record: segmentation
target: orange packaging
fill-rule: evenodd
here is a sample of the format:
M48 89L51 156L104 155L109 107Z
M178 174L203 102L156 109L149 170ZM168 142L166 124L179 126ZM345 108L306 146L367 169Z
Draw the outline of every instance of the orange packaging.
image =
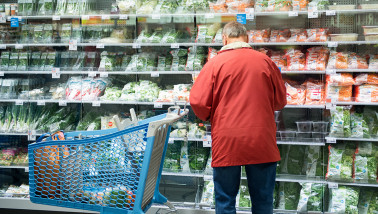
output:
M254 42L253 39L254 34L254 30L249 30L247 31L248 41L249 43L253 43Z
M285 84L287 93L286 94L287 100L287 104L290 105L303 105L305 102L306 94L306 90L304 86L293 86L286 82Z
M307 11L307 9L308 1L306 0L292 0L292 3L293 11Z
M369 65L369 69L378 69L378 55L370 55Z
M227 6L224 0L220 0L222 1L218 1L215 3L209 2L209 6L210 10L211 11L215 13L227 13Z
M378 102L378 85L374 85L367 84L363 85L357 86L355 88L355 92L356 102Z
M308 37L307 42L326 42L328 39L328 31L330 31L326 28L318 28L314 29L307 29L307 35Z
M307 33L305 29L290 29L291 36L288 40L288 42L306 42L307 40Z
M326 98L329 99L336 101L342 101L346 102L348 101L352 101L352 95L353 87L352 85L348 86L335 86L329 85L327 82L326 87Z
M310 80L304 83L304 84L306 87L306 99L305 104L308 105L320 105L325 103L324 89L324 85L322 82Z
M286 52L285 56L287 60L287 70L291 71L304 70L306 66L306 58L305 54L301 51L296 49L287 49Z
M252 41L254 43L265 43L269 42L270 33L270 29L268 28L269 29L257 30L253 31L253 33L252 40L249 41Z
M326 62L328 61L329 52L328 48L322 47L312 47L307 50L306 57L306 70L325 70L326 66Z
M348 69L368 69L368 66L367 59L358 55L355 53L350 53L348 59Z
M348 69L348 55L347 53L331 51L329 59L327 68L330 69Z
M287 42L290 37L290 31L289 29L286 29L282 30L272 30L270 36L270 42Z
M271 60L276 63L277 67L281 68L281 70L286 70L286 64L287 66L286 58L285 58L283 53L279 51L272 51L272 53Z
M358 74L355 78L355 85L369 84L378 85L378 74L374 73L371 73L367 74Z
M327 83L328 84L334 86L350 86L355 84L355 81L352 74L350 73L339 73L335 74L327 75L326 79Z

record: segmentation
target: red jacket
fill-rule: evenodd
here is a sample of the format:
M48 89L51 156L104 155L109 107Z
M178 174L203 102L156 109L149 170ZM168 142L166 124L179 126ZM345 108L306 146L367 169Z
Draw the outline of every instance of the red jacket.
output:
M204 121L210 120L212 127L212 167L232 166L275 162L280 160L280 154L276 142L276 127L274 117L274 111L282 109L286 104L286 89L279 70L275 64L269 57L250 48L241 48L221 51L203 67L190 92L190 103L193 110L197 117Z

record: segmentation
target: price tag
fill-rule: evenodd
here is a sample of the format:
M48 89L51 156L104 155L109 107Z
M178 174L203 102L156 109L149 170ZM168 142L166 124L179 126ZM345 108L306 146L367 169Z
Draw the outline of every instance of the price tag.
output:
M308 11L308 18L318 18L318 15L319 17L318 11Z
M214 18L214 14L212 13L206 13L205 16L205 18L210 19Z
M70 40L69 43L69 50L77 50L77 40Z
M37 103L38 106L45 106L45 101L43 100L38 100Z
M204 181L212 181L213 180L212 176L205 175L204 177Z
M174 139L173 138L169 138L168 143L169 144L173 144L174 143Z
M208 134L204 136L203 139L203 147L211 147L212 139L210 134Z
M89 77L95 77L96 76L96 72L94 71L89 71L88 74Z
M105 72L105 67L99 67L98 70L100 73Z
M100 107L101 103L100 101L93 101L92 104L93 107Z
M336 138L332 137L325 137L327 143L334 144L337 142Z
M338 189L338 183L330 182L328 182L328 188L331 189Z
M6 45L0 45L0 49L6 49Z
M336 70L334 69L327 69L326 72L326 74L336 74Z
M173 43L172 45L171 43L171 48L179 48L179 44L175 43Z
M119 14L119 19L123 20L127 20L128 19L128 15L121 14L120 16Z
M59 16L54 15L53 17L52 15L52 20L57 21L61 20L61 17Z
M89 15L83 15L82 18L82 20L89 20L90 19Z
M60 100L59 102L59 106L67 106L67 101L65 100Z
M298 12L296 11L289 11L288 16L291 17L297 17L298 16Z
M337 107L333 104L335 103L329 102L327 102L326 105L326 109L332 110L333 109Z
M28 133L28 140L31 141L35 141L36 139L36 131L34 130L29 130Z
M102 15L101 19L102 17L102 20L109 20L110 19L110 15Z
M134 43L132 46L132 48L137 49L141 48L141 45L138 43Z
M23 103L23 100L16 100L15 103L15 105L23 105L24 101Z
M23 49L23 45L19 44L16 44L15 47L15 49Z
M254 20L255 19L254 8L247 8L245 9L246 13L246 19L249 20Z
M106 78L107 76L108 78L108 72L100 72L100 77Z
M151 72L151 77L159 77L159 72Z
M328 42L328 47L338 47L338 42Z
M163 108L163 104L161 103L155 102L154 104L154 108Z
M96 43L96 48L99 49L103 49L105 47L104 44L100 43L98 43L97 45Z
M326 10L326 16L335 16L336 15L336 11L334 10Z
M4 72L0 72L0 77L3 77L4 76Z
M160 19L161 18L160 14L152 14L151 18L154 19Z
M25 172L29 172L29 167L25 167Z
M60 68L53 68L52 71L52 78L60 78Z

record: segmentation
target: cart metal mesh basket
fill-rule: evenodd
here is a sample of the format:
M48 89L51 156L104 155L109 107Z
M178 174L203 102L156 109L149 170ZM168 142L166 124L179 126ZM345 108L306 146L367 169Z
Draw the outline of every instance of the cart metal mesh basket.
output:
M32 202L37 203L80 209L96 211L103 213L143 213L154 203L164 203L168 200L160 194L158 190L164 158L170 131L170 124L188 112L179 110L181 114L171 112L142 121L136 126L120 131L115 129L100 131L65 133L65 141L48 141L36 143L29 145L29 164L30 198Z

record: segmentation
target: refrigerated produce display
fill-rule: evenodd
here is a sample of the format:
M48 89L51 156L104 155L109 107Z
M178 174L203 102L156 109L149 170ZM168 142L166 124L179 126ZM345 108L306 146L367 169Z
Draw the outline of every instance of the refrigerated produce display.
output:
M46 209L29 201L28 163L27 146L45 133L100 130L116 128L114 116L118 116L122 122L130 118L129 109L134 108L140 120L164 113L169 106L178 105L190 108L189 94L192 86L205 63L215 57L222 46L222 29L227 22L238 21L246 25L250 46L267 55L279 67L286 85L288 106L275 112L277 142L282 158L278 164L274 203L275 213L350 213L373 214L378 212L378 0L139 0L5 0L0 3L0 208L37 210ZM188 116L172 125L159 191L180 210L214 212L215 202L211 163L211 124L207 121L200 121L191 110ZM236 203L238 211L250 211L251 204L244 172ZM99 197L98 206L106 206L106 198ZM58 207L49 206L50 211L63 211ZM93 155L93 159L105 157ZM108 189L101 194L109 194Z

